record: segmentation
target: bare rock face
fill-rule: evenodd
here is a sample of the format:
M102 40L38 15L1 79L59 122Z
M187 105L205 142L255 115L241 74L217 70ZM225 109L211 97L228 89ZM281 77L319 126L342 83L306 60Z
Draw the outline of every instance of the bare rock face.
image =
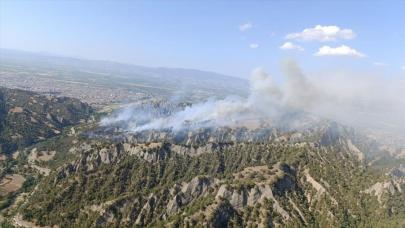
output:
M218 146L212 143L208 143L208 144L201 146L194 147L192 146L187 146L177 145L175 144L171 145L171 151L172 151L178 154L182 155L197 156L206 153L212 153Z
M377 182L368 188L360 192L363 193L369 194L375 196L376 196L379 203L382 204L384 203L384 196L389 195L393 195L397 193L401 193L404 191L403 187L405 184L405 165L401 163L398 167L394 168L392 168L390 172L386 173L386 176L389 178L384 181Z
M111 144L107 145L97 144L90 144L84 143L77 147L73 147L68 151L73 151L72 148L74 149L74 153L80 153L80 157L75 161L62 167L58 172L58 176L65 177L71 174L80 170L88 172L92 171L102 164L109 164L117 162L122 154L123 148L121 144Z
M230 204L235 208L241 208L247 204L247 195L245 191L243 191L239 193L236 191L234 191L231 196L229 200Z
M263 195L263 193L259 188L255 186L255 187L251 189L248 195L247 201L247 205L251 206L255 204L260 200Z
M232 193L230 190L229 192L226 185L221 185L218 191L217 190L216 198L230 198L232 197Z
M209 176L199 176L195 177L188 182L178 183L171 188L165 191L150 194L144 203L137 209L130 206L134 204L133 200L123 200L119 203L109 202L105 203L100 212L100 218L97 219L97 225L104 226L116 222L112 216L113 211L120 211L126 215L125 220L130 224L134 224L138 226L143 226L149 222L153 216L158 216L162 219L166 219L175 214L181 213L184 208L192 204L200 199L204 199L209 196L213 197L209 204L192 214L184 218L183 225L195 226L197 220L199 224L209 227L221 227L226 225L232 217L244 210L248 206L253 207L271 202L271 206L275 213L279 214L284 222L290 221L291 215L277 199L276 194L283 194L274 192L284 191L288 192L296 187L289 181L284 180L291 178L286 172L293 172L290 168L280 164L277 164L270 168L266 166L248 167L238 173L233 174L237 178L233 181L217 179ZM256 171L258 176L264 175L266 180L258 181L252 185L249 184L245 185L244 181L248 180ZM166 209L162 212L158 210L163 207L162 206Z
M102 163L109 164L117 159L119 153L119 149L117 147L113 147L111 148L102 148L99 152L99 156L101 160Z
M284 180L292 177L283 174L286 170L291 172L291 170L277 163L271 170L267 166L249 167L239 173L235 173L234 176L237 177L234 181L230 183L225 180L220 180L209 177L201 176L194 178L189 182L181 185L176 185L169 191L173 196L167 205L166 210L167 215L171 215L179 212L182 208L196 200L214 194L214 200L210 205L186 219L186 224L191 224L194 219L202 217L206 218L205 223L206 225L223 224L234 213L241 211L248 206L253 207L259 203L263 203L268 201L273 202L272 206L276 213L280 214L284 220L288 221L292 217L277 200L273 193L273 188L276 192L283 191L290 191L294 189L295 185L292 180ZM258 172L258 176L262 177L261 174L265 176L266 180L256 182L256 184L244 186L244 182L248 180L253 172ZM242 188L236 186L242 184Z
M198 197L203 194L207 192L208 188L214 184L215 183L215 179L211 177L201 177L199 176L194 178L188 183L184 184L181 190L188 199L190 200L193 198Z
M369 188L363 191L363 193L371 194L377 197L378 200L381 204L382 202L382 198L384 194L388 193L392 194L395 193L395 187L390 180L386 182L378 182Z
M162 143L137 144L124 143L123 146L124 152L138 157L149 162L157 162L157 161L165 159L167 155L170 151L167 145Z
M253 206L259 203L263 203L267 199L272 200L274 210L281 214L287 221L290 217L288 212L280 206L280 204L273 195L273 191L269 185L261 186L255 186L249 190L250 189L245 189L241 191L235 190L228 190L226 186L222 185L218 191L216 198L217 200L222 199L227 199L234 209L241 209L247 206Z
M209 177L201 176L197 176L187 183L183 183L182 186L177 186L179 185L174 186L171 190L173 197L169 202L167 206L167 214L170 215L177 212L180 208L180 207L185 205L198 198L207 194L210 188L214 188L215 185L219 180Z
M383 199L384 195L388 194L392 195L396 193L397 192L402 192L402 190L401 185L405 184L405 178L400 178L396 179L393 179L382 182L378 182L373 185L367 189L361 192L363 193L370 194L376 196L379 203L383 203Z
M145 224L145 221L144 221L147 217L148 215L152 214L153 210L154 210L157 199L156 196L152 195L151 195L143 207L137 218L134 224L141 225Z
M178 212L181 206L182 205L186 203L186 202L182 201L184 200L181 196L177 195L176 195L168 202L166 210L167 214L170 215L174 214Z
M356 156L359 161L364 161L365 157L365 155L354 145L350 139L348 140L347 141L347 146L349 151Z

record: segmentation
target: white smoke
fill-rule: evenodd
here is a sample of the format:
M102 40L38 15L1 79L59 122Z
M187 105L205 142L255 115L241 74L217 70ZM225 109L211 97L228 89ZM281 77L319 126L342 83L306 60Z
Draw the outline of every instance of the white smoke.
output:
M140 109L136 106L126 108L112 116L102 119L101 125L109 125L119 123L125 123L125 129L134 132L146 130L169 129L176 131L185 128L200 128L228 126L244 126L244 124L253 121L257 121L277 115L282 101L282 91L274 84L269 76L261 69L257 69L252 74L250 80L251 91L249 98L244 98L236 96L230 96L222 100L210 99L201 103L196 103L170 115L157 116L152 115L147 111Z
M208 101L194 104L176 112L165 115L151 115L148 110L141 110L130 107L113 116L102 120L103 126L120 122L125 124L126 129L134 132L148 130L168 129L179 130L185 127L191 128L198 127L247 126L255 122L276 124L280 119L290 113L300 111L310 113L314 115L335 120L339 122L357 127L381 129L398 132L405 132L404 118L405 114L405 99L401 99L401 92L405 90L404 79L389 80L376 76L339 74L331 74L306 77L295 62L289 60L283 64L284 82L281 86L273 82L271 77L262 69L255 69L250 78L250 94L247 98L235 97L230 97L220 100L209 99Z

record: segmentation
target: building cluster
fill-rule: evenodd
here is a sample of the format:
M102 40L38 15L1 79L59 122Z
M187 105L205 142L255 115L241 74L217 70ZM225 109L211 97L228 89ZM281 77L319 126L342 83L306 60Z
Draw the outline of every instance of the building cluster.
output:
M25 73L1 71L0 74L0 86L17 89L27 90L44 94L49 94L76 98L95 106L115 103L130 102L139 100L149 97L144 93L133 89L117 87L110 87L94 84L70 81L65 81L58 79L54 79L47 77L39 76L31 74L23 74Z

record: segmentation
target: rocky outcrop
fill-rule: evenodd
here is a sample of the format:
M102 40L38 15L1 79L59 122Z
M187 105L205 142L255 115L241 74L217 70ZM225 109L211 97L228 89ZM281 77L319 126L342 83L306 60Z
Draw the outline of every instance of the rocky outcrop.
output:
M281 168L292 171L280 164L276 164L271 170L267 166L249 167L242 171L234 174L235 180L232 182L202 176L194 178L189 182L181 185L175 185L171 190L171 194L174 195L168 203L166 212L169 216L179 212L181 208L193 203L197 199L206 197L213 194L215 199L209 206L193 215L187 219L191 221L196 217L204 215L205 218L212 218L205 221L216 221L222 224L220 219L227 219L233 212L242 211L247 207L254 207L259 204L265 204L272 201L271 206L275 212L279 214L286 221L290 220L291 216L284 208L273 193L273 188L280 193L282 191L289 191L294 189L295 185L292 180L286 180L292 177L285 174ZM253 172L260 172L256 175L267 180L258 181L252 185L247 183ZM222 216L216 209L223 207L225 204L227 209ZM255 177L251 180L255 181Z
M124 152L130 155L133 155L138 157L149 162L157 162L157 161L165 159L170 151L167 144L161 143L138 144L133 144L125 143L123 145Z
M68 152L75 153L80 153L80 157L76 160L63 166L57 170L57 179L65 178L71 174L78 171L82 171L89 172L94 170L102 164L109 164L117 162L122 154L123 150L123 146L120 144L111 144L107 145L97 144L90 144L84 143L77 147L72 147ZM74 150L71 149L74 148Z
M350 139L349 139L345 142L347 142L347 146L349 151L354 155L356 156L359 161L364 161L365 157L365 155L354 145Z
M398 180L390 180L383 182L378 182L373 185L369 188L361 192L363 193L370 194L376 196L379 203L383 203L383 196L387 194L391 194L392 195L396 193L397 192L402 192L401 184L405 184L405 180L404 179L400 179Z
M152 193L144 205L136 219L135 224L138 225L144 225L148 216L150 216L155 208L155 207L157 200L156 195L155 197Z
M211 177L201 176L197 176L187 183L183 183L182 185L175 185L170 191L173 196L171 200L168 202L166 211L168 215L170 215L178 212L181 207L189 203L193 200L206 195L211 187L212 191L216 184L219 180Z
M308 201L311 203L315 202L313 201L318 201L321 199L322 195L326 194L330 200L331 200L334 205L338 205L338 203L336 199L328 192L326 188L312 177L309 172L309 169L305 169L304 172L305 179L316 191L315 195L313 196L312 197L309 193L307 196Z
M289 220L290 216L288 212L281 207L280 204L274 196L271 188L269 185L259 186L255 186L249 189L244 189L240 191L234 189L230 189L225 185L221 185L216 195L216 199L227 199L234 209L241 209L247 206L253 206L259 203L263 203L265 199L270 199L273 203L273 209L282 216L285 220Z
M196 156L200 155L204 153L211 153L215 151L218 147L217 145L212 143L208 143L208 144L201 146L192 147L192 146L175 145L171 145L171 151L172 151L178 154L183 155Z
M118 155L118 151L117 147L112 147L114 148L102 148L99 152L98 154L101 161L101 163L109 164L113 162L117 159Z

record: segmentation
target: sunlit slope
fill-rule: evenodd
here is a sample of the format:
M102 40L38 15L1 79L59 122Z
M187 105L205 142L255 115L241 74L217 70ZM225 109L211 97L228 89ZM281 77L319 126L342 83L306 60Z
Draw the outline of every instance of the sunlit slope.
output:
M4 153L8 153L56 135L59 135L64 127L80 123L86 121L90 116L93 110L90 106L76 99L63 97L43 96L35 93L19 90L0 87L0 152Z

